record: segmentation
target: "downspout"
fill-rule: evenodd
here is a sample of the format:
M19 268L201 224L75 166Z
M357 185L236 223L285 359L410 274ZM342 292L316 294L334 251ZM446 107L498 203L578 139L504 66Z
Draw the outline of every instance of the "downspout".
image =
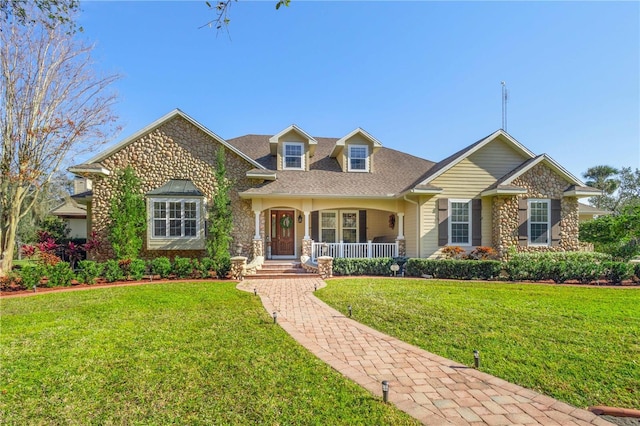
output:
M404 194L403 199L408 202L416 205L416 243L417 257L420 258L420 224L419 203L415 201L408 199L406 195L405 196Z

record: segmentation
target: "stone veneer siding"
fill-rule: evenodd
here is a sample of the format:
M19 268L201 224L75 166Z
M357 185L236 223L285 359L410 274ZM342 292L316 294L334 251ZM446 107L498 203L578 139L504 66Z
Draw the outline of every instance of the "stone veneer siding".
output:
M131 164L141 182L142 192L146 193L163 185L171 179L189 179L204 193L208 206L217 187L214 176L217 149L222 145L181 117L176 117L131 143L102 161L102 165L112 172L111 176L93 178L92 229L104 243L93 259L102 260L114 257L113 252L106 238L109 221L110 200L114 193L115 176L118 171ZM231 251L234 255L238 242L243 245L242 255L250 257L253 247L254 215L251 209L251 202L240 198L238 193L255 185L256 181L248 179L244 173L253 167L245 160L227 148L225 152L225 162L228 177L235 183L230 193L233 216L233 223ZM152 258L163 256L202 257L206 256L206 250L146 250L146 234L141 257Z
M569 185L566 181L544 165L539 164L513 181L513 185L527 189L528 193L516 196L494 196L492 204L492 217L493 245L501 257L506 257L509 248L513 246L520 252L549 251L576 251L581 249L578 238L578 201L576 197L564 197L563 193ZM560 240L559 246L539 247L518 246L518 203L520 198L527 199L534 198L561 199Z

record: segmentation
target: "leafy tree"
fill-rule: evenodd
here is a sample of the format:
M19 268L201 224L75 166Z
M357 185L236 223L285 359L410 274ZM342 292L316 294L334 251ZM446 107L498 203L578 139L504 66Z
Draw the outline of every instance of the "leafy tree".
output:
M640 202L640 169L633 170L629 167L623 167L619 173L619 186L617 194L617 198L615 208L616 211L623 211L630 207L637 206Z
M79 10L79 0L73 0L0 0L0 22L6 23L10 21L14 21L20 25L44 24L50 27L62 25L66 26L70 32L75 30L75 22L73 18L74 14ZM29 3L37 9L35 13L30 7ZM82 32L82 27L78 29Z
M610 254L615 258L622 260L627 260L639 254L640 254L640 204L626 206L622 212L612 215L602 216L596 219L586 222L580 224L580 240L593 243L596 251Z
M610 208L614 200L613 195L620 183L616 176L621 172L617 169L607 165L592 166L583 173L583 177L588 180L585 183L589 186L602 190L604 194L601 196L593 197L589 200L596 208Z
M224 148L220 147L217 151L216 160L216 167L214 171L215 179L217 186L209 211L209 230L207 238L207 249L209 256L212 260L212 265L216 273L219 278L224 278L230 269L231 259L229 248L232 238L231 233L233 226L230 193L232 182L227 178L225 162Z
M102 77L95 74L91 57L92 47L77 43L64 25L55 23L43 24L48 18L31 2L5 2L5 9L19 4L34 21L31 25L21 25L18 19L6 18L0 21L0 134L2 143L0 151L0 277L11 269L18 225L21 220L30 213L42 195L41 191L60 168L68 154L78 155L100 147L112 132L115 119L111 109L116 97L109 89L117 76Z
M228 26L230 22L229 13L232 3L239 1L237 0L220 0L213 3L206 1L205 4L211 10L215 12L216 18L199 27L215 27L218 31ZM283 6L289 6L291 0L278 0L275 4L276 11Z
M136 259L139 255L143 245L143 239L146 228L145 202L140 187L140 181L131 166L127 167L118 173L115 189L111 202L111 206L109 215L111 222L109 226L108 238L116 255L117 259Z

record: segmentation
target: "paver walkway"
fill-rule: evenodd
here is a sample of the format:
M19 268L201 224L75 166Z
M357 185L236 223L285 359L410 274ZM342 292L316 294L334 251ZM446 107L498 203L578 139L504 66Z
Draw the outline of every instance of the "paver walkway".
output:
M326 285L322 279L302 278L242 281L237 287L241 290L258 293L266 310L271 314L276 311L278 324L301 344L342 374L377 395L382 396L381 381L386 380L390 383L389 401L423 423L430 425L503 425L526 424L561 425L612 425L610 423L585 410L580 409L433 354L381 333L346 317L313 296L314 287L321 288Z

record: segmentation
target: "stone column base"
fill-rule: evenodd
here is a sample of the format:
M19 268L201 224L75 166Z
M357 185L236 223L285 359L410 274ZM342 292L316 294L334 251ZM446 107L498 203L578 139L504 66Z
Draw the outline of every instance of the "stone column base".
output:
M322 256L317 259L318 261L318 272L323 279L333 276L332 271L333 257L329 256Z

